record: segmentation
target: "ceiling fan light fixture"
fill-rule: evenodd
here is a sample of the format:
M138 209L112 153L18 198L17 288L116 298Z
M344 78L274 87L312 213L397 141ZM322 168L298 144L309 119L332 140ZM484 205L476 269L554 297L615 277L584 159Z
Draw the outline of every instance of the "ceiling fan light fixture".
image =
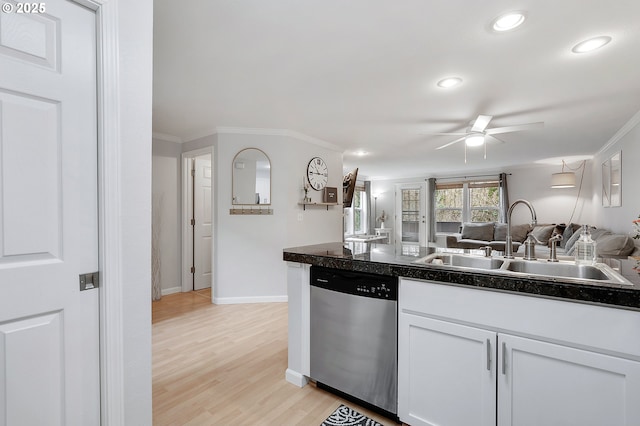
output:
M522 12L510 12L499 16L493 20L492 29L497 32L503 32L512 30L518 27L524 22L525 18L525 14Z
M574 172L563 172L557 173L552 174L551 181L551 188L557 189L560 188L571 188L575 187L576 181L576 177Z
M462 83L462 79L458 77L447 77L437 82L437 86L443 88L451 88L459 85Z
M485 140L485 135L482 133L474 133L467 135L465 138L465 142L466 146L470 147L474 147L483 145Z
M598 36L600 37L595 37L581 42L575 45L572 49L572 53L585 53L593 51L598 49L604 46L609 43L613 39L609 36Z

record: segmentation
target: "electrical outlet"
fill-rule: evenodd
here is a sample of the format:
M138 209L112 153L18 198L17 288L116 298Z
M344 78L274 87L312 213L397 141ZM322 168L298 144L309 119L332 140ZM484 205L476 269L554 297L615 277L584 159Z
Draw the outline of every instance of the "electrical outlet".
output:
M303 213L298 213L298 221L303 221Z

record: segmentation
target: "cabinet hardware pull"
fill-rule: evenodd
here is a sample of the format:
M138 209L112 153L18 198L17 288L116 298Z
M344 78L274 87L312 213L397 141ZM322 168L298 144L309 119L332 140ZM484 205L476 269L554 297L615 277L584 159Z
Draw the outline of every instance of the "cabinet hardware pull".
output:
M502 342L502 374L505 375L506 375L506 362L507 352L506 343L504 342Z
M490 371L491 369L491 344L490 339L487 339L486 341L487 355L487 370Z

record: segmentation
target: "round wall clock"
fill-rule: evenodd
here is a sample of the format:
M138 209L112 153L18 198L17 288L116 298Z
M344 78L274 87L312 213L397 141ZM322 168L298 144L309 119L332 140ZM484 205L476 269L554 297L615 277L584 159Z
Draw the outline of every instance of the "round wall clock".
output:
M322 190L326 185L328 181L328 169L326 164L322 158L318 157L314 157L309 161L307 168L307 177L311 187L316 190Z

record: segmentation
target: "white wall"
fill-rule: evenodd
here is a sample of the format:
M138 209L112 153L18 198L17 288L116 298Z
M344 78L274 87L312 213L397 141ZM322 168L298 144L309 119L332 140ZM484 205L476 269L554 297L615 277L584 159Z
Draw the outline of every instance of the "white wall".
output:
M639 111L595 157L592 166L592 173L596 190L593 194L592 203L594 207L595 222L602 227L618 233L629 234L633 230L631 222L640 215L640 168L638 164L640 157L640 113ZM601 171L601 164L619 150L622 154L622 202L620 207L612 207L606 208L602 206L600 189L602 184ZM636 246L640 248L640 240L635 240Z
M119 85L118 89L120 138L120 199L122 228L120 232L122 269L119 276L123 284L122 304L121 309L123 321L122 327L123 345L121 349L124 361L122 374L124 391L124 425L152 425L151 358L151 201L152 88L153 0L118 1L118 53ZM119 419L112 419L114 425Z
M551 175L562 170L561 164L552 166L546 165L534 165L505 170L512 175L507 178L510 204L519 199L524 199L530 201L536 210L538 223L564 223L595 224L595 218L592 203L593 181L591 171L591 161L587 161L581 190L579 186L582 170L576 170L576 188L555 189L551 188ZM513 211L512 224L518 224L531 222L531 214L525 205L515 207ZM577 168L581 163L569 163L570 168Z
M160 269L160 279L161 287L164 293L170 292L181 291L180 262L180 256L181 238L180 231L181 201L180 197L181 191L181 145L173 142L153 139L152 158L152 176L153 218L158 220L159 231Z
M303 199L302 180L311 157L320 156L325 160L329 169L328 186L342 188L342 154L326 144L316 143L284 131L261 131L234 129L228 131L220 130L217 134L183 144L183 152L214 145L214 230L215 234L214 253L214 303L240 303L245 302L286 300L286 265L282 258L282 249L288 247L342 240L342 206L328 207L308 207L305 211L298 203ZM231 215L231 181L234 156L244 148L258 148L265 152L271 161L271 206L274 215ZM313 201L321 202L322 196L321 192L309 190Z

